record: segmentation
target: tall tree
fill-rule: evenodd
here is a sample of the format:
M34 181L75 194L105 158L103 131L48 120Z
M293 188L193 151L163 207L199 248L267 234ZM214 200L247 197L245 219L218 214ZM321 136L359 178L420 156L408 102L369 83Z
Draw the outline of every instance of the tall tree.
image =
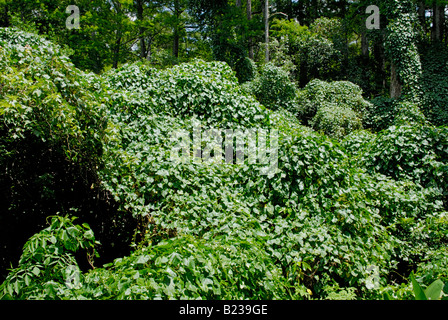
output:
M269 7L269 0L262 0L264 1L263 12L264 29L265 55L265 62L268 63L269 61L269 18L270 14Z
M136 12L137 20L139 24L138 29L139 27L139 35L140 53L140 57L144 59L147 58L147 46L144 34L145 36L146 29L143 24L144 22L144 0L135 0L134 3L136 10Z
M4 0L0 0L0 27L9 27L9 10L8 3Z
M398 1L386 0L391 12L390 16L391 20L387 26L387 34L385 38L385 48L388 56L391 62L391 88L390 93L392 97L397 97L403 94L411 101L415 102L419 102L421 97L420 80L422 71L420 58L416 43L416 33L414 25L418 18L414 5L413 0L402 0Z
M399 98L401 95L402 90L402 86L400 81L396 63L392 62L391 63L391 69L390 76L391 80L390 81L390 97L393 98Z
M173 11L174 20L173 31L173 56L177 58L179 58L179 47L180 31L181 25L180 18L181 14L183 11L180 6L180 1L178 0L174 0Z
M433 6L432 4L433 12L433 20L431 34L433 42L434 41L441 41L443 38L443 34L445 15L445 5L443 1L439 0L433 0Z
M246 5L246 17L248 22L249 28L251 27L252 13L252 0L247 0ZM254 37L250 36L248 38L248 52L249 58L253 60L254 58L253 38ZM251 33L251 30L249 30L249 33Z
M418 14L420 25L421 25L424 32L426 35L427 30L426 25L426 5L424 0L419 0L418 3Z

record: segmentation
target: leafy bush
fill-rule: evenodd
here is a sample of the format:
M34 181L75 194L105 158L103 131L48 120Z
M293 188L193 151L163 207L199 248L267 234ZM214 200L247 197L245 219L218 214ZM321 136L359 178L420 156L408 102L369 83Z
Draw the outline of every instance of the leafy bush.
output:
M211 241L205 241L188 236L183 236L168 240L153 245L147 245L136 251L128 257L117 259L105 270L93 270L85 276L82 290L77 290L71 294L75 297L80 296L92 299L197 299L276 299L288 297L285 282L281 275L281 271L255 243L246 241L229 241L224 238L218 238Z
M93 259L95 239L92 229L85 222L82 226L72 224L75 218L71 218L59 216L53 216L51 220L50 226L32 236L26 243L23 248L23 252L18 265L8 276L6 280L0 285L0 299L8 298L23 299L54 299L58 297L60 291L66 289L65 283L72 276L71 272L75 273L79 276L80 271L75 256L76 252L82 250ZM78 286L77 282L72 285Z
M236 75L239 81L239 83L242 83L254 80L258 74L257 66L253 60L247 57L243 57L237 64Z
M393 124L393 121L396 110L396 99L388 98L380 96L375 98L371 100L371 104L366 110L363 119L363 125L366 129L370 129L374 132L378 132L384 129L386 129Z
M382 270L391 270L403 256L408 255L402 241L409 241L400 232L384 233L385 228L389 228L402 218L420 215L425 221L425 213L441 211L440 201L435 203L432 195L421 191L415 185L407 183L399 183L380 175L369 175L350 164L344 153L327 141L317 144L318 140L309 137L301 140L293 140L289 148L279 155L281 160L280 167L284 173L269 184L272 194L274 212L292 219L281 229L283 222L277 217L274 221L281 240L273 242L281 249L290 246L299 252L296 259L306 262L310 267L310 273L315 274L317 279L308 279L317 288L325 285L325 273L333 278L344 279L344 285L353 286L362 291L363 285L368 277L366 268L370 265L376 265ZM294 235L303 240L297 248L297 241L290 242L285 235L290 238ZM290 248L286 253L287 257L293 253ZM372 247L371 243L383 244ZM410 240L407 245L413 247ZM350 235L349 241L345 236ZM252 193L259 194L259 190Z
M425 256L425 252L438 249L440 243L446 243L446 223L440 212L447 209L447 175L446 153L447 137L446 128L415 126L392 126L382 131L368 144L364 144L362 150L357 153L358 165L365 166L370 174L379 173L384 174L396 180L402 180L404 184L411 182L419 187L429 200L422 201L420 206L406 209L404 214L393 213L387 220L402 240L406 241L408 245L402 249L401 257L413 266Z
M333 103L329 103L324 106L319 108L316 114L311 121L310 125L316 130L324 132L327 135L339 139L351 132L362 128L362 124L359 115L351 109L345 107L341 107Z
M272 25L272 36L276 38L273 42L272 52L274 61L281 59L285 56L287 65L290 65L291 56L294 68L289 67L289 70L295 69L294 75L296 81L300 87L304 87L310 80L329 75L333 76L339 64L337 57L340 55L340 51L335 47L335 42L336 38L333 33L325 34L324 28L333 27L334 32L338 33L339 23L335 20L331 20L316 22L316 26L311 26L309 30L307 26L302 26L294 20L274 19ZM288 55L283 54L287 50ZM323 27L320 31L318 27ZM278 40L279 46L276 43Z
M412 271L411 273L408 284L402 283L398 288L391 286L387 287L382 290L382 297L386 300L402 300L406 299L413 300L446 300L447 293L445 283L439 279L435 280L426 286L420 284L421 279L416 279Z
M394 124L398 126L401 125L424 125L428 124L425 116L418 106L414 103L406 102L408 101L403 101L398 104L394 120Z
M289 76L282 68L274 66L272 63L268 63L263 66L259 76L253 81L252 87L253 93L259 102L265 106L273 110L277 110L279 107L289 110L291 109L296 95L296 89L294 83L290 81Z
M2 99L0 105L0 115L2 119L2 129L9 139L17 140L22 139L29 133L42 141L65 146L64 151L68 158L75 161L91 161L93 166L101 153L101 141L108 121L104 121L105 111L104 105L98 103L96 94L83 88L88 85L89 78L78 75L73 65L59 47L34 35L1 27L0 32L0 67L1 71L0 82L0 92Z
M382 97L378 97L370 101L373 103L366 110L364 115L363 122L364 127L376 132L386 129L390 126L395 125L427 125L426 117L417 105L408 101L404 101L400 100Z
M356 161L357 158L362 155L365 149L377 136L371 132L367 130L358 130L350 133L344 137L341 141L341 146L345 149L346 153L350 156L352 160Z
M9 28L0 28L0 169L1 198L5 200L0 202L0 242L2 247L1 266L1 278L5 276L6 267L17 266L23 244L33 234L45 227L45 218L58 212L76 215L99 230L96 235L105 243L99 250L107 258L113 249L113 255L129 252L128 245L134 231L125 230L132 224L132 216L117 212L116 205L108 192L100 188L98 172L103 166L103 149L112 128L107 116L106 98L92 88L99 84L94 75L85 73L75 68L61 48L38 36ZM115 241L116 247L110 247Z
M437 128L421 126L392 126L387 129L380 132L377 136L365 150L362 160L365 166L372 172L378 172L389 176L395 179L403 179L410 180L425 187L432 187L440 189L445 195L447 179L446 174L447 144L447 130L444 128Z
M114 102L117 108L125 108L133 115L144 113L150 115L154 113L185 117L196 116L207 125L220 126L233 126L232 124L248 126L268 120L267 112L256 100L243 92L234 73L225 62L207 62L196 60L195 62L181 64L169 69L157 72L150 68L138 65L126 66L120 69L111 71L105 75L106 82L110 84L110 90L127 89L126 95L118 91Z
M423 42L421 55L422 71L421 84L423 95L421 108L428 120L430 120L435 126L442 126L448 124L448 84L447 80L448 76L448 51L445 45L439 44L428 45Z
M425 283L430 283L439 279L445 282L448 282L448 261L447 250L446 246L441 245L438 249L429 250L419 264L416 273L419 277ZM438 223L442 223L447 224L447 215L443 214L436 218Z
M298 102L297 116L301 119L303 123L312 127L317 130L321 130L326 133L336 138L340 138L354 130L362 128L362 120L363 114L371 104L362 98L362 90L355 84L345 81L336 81L329 83L317 79L310 82L298 95Z
M362 114L366 108L370 106L370 103L364 100L362 96L362 90L356 85L347 81L335 81L330 83L316 79L308 83L299 95L298 102L299 106L298 113L299 118L306 124L315 116L320 107L326 104L331 103L351 109L355 112Z

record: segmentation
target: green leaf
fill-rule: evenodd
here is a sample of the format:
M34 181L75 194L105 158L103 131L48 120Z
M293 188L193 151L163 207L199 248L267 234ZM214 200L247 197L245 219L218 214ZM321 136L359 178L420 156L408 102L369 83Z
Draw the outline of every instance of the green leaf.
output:
M145 264L150 258L151 257L147 255L144 255L140 256L136 262L136 264Z
M84 236L85 238L90 240L93 239L94 239L94 235L92 230L88 230L84 232Z
M57 238L53 235L51 235L50 240L51 243L54 244L57 242Z
M390 293L384 292L383 295L383 300L393 300L393 298L388 294Z
M31 271L35 276L38 276L40 272L40 269L35 266Z
M441 296L442 291L444 284L439 278L438 280L436 280L428 286L425 290L425 294L428 300L439 300Z
M14 291L18 294L19 294L20 286L18 281L15 281L14 284Z
M410 275L410 277L413 287L413 289L416 301L417 300L428 300L423 290L416 280L414 276L413 271Z
M29 286L30 282L30 279L28 275L25 275L24 279L26 286Z

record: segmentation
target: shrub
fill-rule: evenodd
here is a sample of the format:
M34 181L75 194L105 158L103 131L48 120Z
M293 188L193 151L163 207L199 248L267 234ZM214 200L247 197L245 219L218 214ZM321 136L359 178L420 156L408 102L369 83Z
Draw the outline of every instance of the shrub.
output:
M362 98L362 90L355 84L345 81L337 81L329 83L317 79L312 81L299 93L297 101L298 107L297 115L302 122L335 138L340 138L351 132L362 128L362 120L363 114L370 104Z
M422 64L422 73L421 84L423 95L421 108L428 120L436 126L442 126L448 124L448 84L447 80L448 74L448 49L442 44L433 44L429 46L425 44L421 54Z
M366 108L370 106L370 103L364 100L362 96L362 90L356 85L347 81L335 81L330 83L316 79L308 83L303 89L298 98L298 116L307 126L311 120L316 114L321 106L324 106L329 103L335 104L338 106L348 108L362 115Z
M442 245L436 249L428 250L422 260L418 265L416 273L423 281L425 283L430 283L438 279L440 279L446 283L448 280L448 262L447 247ZM445 231L448 223L447 215L444 214L436 218L438 223L444 225L443 231Z
M2 122L2 130L8 138L16 141L24 138L29 134L44 142L62 146L64 152L69 159L78 162L86 161L95 166L101 153L101 144L108 122L104 121L105 111L105 106L97 101L97 95L83 88L89 85L90 78L77 74L73 65L59 47L34 35L7 28L0 28L0 68L1 72L0 81L0 94L2 98L0 105L0 115Z
M394 120L394 124L398 126L401 125L424 125L428 124L425 116L418 106L414 103L404 101L399 103L398 104Z
M352 132L345 136L341 143L344 148L346 152L350 157L351 160L355 160L363 153L365 148L376 138L376 135L367 130L357 130Z
M437 128L422 126L392 126L387 129L380 132L377 136L366 149L363 155L362 160L365 166L372 172L378 172L389 176L395 179L403 179L410 180L425 187L431 187L440 188L446 193L446 160L448 157L446 146L448 142L447 130L444 128Z
M281 270L273 264L265 252L256 243L247 241L229 241L225 238L217 238L211 241L205 241L189 236L182 236L160 242L154 245L148 244L139 248L129 256L117 259L103 268L98 268L82 275L72 256L65 253L64 245L68 245L83 235L79 231L84 231L84 236L94 237L90 230L85 231L79 226L71 226L59 219L59 221L53 221L51 226L31 238L25 247L24 255L18 268L13 270L6 281L0 287L0 291L9 298L46 299L117 299L121 300L140 299L280 299L289 297L285 280L281 275ZM33 248L36 259L25 258L25 254ZM45 241L49 245L43 250L35 241ZM74 274L66 274L70 270ZM47 265L55 266L48 269Z
M23 299L54 299L58 297L58 291L66 289L65 283L72 274L67 274L67 270L76 273L79 277L80 271L75 256L76 252L84 250L84 254L91 255L93 259L95 239L93 232L85 222L82 226L73 224L74 218L55 216L51 219L50 226L32 236L23 247L23 252L18 267L12 270L5 281L0 286L0 299L8 298ZM76 282L72 285L78 285Z
M363 125L366 129L370 129L374 132L378 132L384 129L386 129L393 124L394 117L396 110L396 103L395 99L380 96L375 98L370 101L371 105L367 108L363 118Z
M92 271L86 275L83 289L74 292L74 297L78 294L89 298L120 299L279 299L288 297L285 280L281 276L281 270L275 266L263 250L256 243L247 241L229 241L224 238L218 238L206 241L189 236L182 236L167 240L154 245L147 245L138 250L128 257L117 259L105 270ZM100 285L108 282L108 287Z
M370 101L373 103L367 109L364 115L363 122L365 128L368 128L375 132L378 132L387 128L392 125L423 125L427 124L426 117L417 105L411 102L382 97L378 97Z
M124 217L117 213L114 201L110 199L110 194L100 188L98 172L103 166L103 152L111 128L104 96L90 89L98 84L95 76L76 69L61 48L38 36L9 28L0 28L0 185L0 245L2 249L0 277L6 276L6 268L17 265L23 245L30 236L44 227L46 217L55 213L72 214L75 210L78 217L104 231L96 233L101 240L108 239L102 249L109 248L112 241L123 241L123 245L117 245L113 250L113 255L129 251L125 238L129 239L129 233L122 229L130 226L122 221L132 218L129 214ZM98 92L104 88L99 85Z
M356 154L356 166L364 166L370 174L381 173L409 185L416 185L427 200L421 202L420 208L410 207L401 213L394 212L385 220L398 237L408 244L401 249L400 257L409 265L415 266L425 255L427 251L438 249L439 245L446 242L446 220L441 212L447 209L447 174L446 153L447 137L445 128L437 128L413 124L413 126L392 126L380 132L368 143L362 143L361 148ZM390 209L391 205L390 199L387 203Z
M102 152L95 154L100 165L93 168L100 179L94 181L113 196L122 215L134 216L139 225L127 226L134 235L131 254L127 253L105 265L79 274L80 286L67 286L62 270L79 262L75 255L81 248L92 250L93 232L86 225L75 226L70 222L58 223L30 238L18 267L13 269L1 289L11 298L88 299L212 299L361 298L378 296L380 288L372 282L373 267L380 286L387 286L398 273L405 275L421 262L434 256L425 253L441 250L447 240L447 226L441 200L446 185L447 129L417 125L422 119L417 109L404 104L401 120L414 125L392 126L376 134L350 129L361 128L357 117L367 104L361 97L359 88L347 82L327 83L316 81L300 94L303 110L314 111L310 120L339 134L342 127L348 134L340 143L301 124L294 114L281 107L274 111L267 109L242 90L232 70L224 63L197 61L158 71L142 64L127 65L98 77L77 73L76 69L66 69L66 77L82 83L81 94L58 108L89 108L81 97L94 97L104 110L98 120L93 109L92 122L106 124L98 137ZM266 175L260 174L258 163L250 163L246 156L242 163L233 164L205 161L173 163L169 157L177 141L170 134L181 128L191 135L199 123L205 128L261 128L278 130L278 168ZM44 122L55 120L54 126L35 126L34 118L44 109L39 105L31 116L9 117L23 128L40 128L47 138L59 129L73 128L80 138L95 134L94 127L82 127L89 119L70 117L68 124L46 117ZM41 101L33 94L31 77L19 78L18 87L33 98L28 99L19 91L13 94L27 107ZM13 83L11 63L20 71L20 60L9 53L0 62L7 77ZM2 104L12 105L12 85L2 78ZM10 156L8 147L15 144L0 144L0 156ZM70 98L71 90L58 87L59 79L53 86ZM122 225L121 215L111 215L114 224ZM7 139L15 131L3 123ZM48 174L38 178L46 184L53 179ZM48 69L56 75L59 65L49 64ZM51 139L62 145L61 149L68 148L63 139ZM77 85L68 81L65 86L76 91ZM29 278L36 269L42 277ZM351 114L347 123L340 122L346 114ZM427 265L420 270L430 276ZM37 57L30 60L30 66L39 61ZM25 290L22 282L31 284ZM81 147L87 141L77 141Z
M111 90L117 91L113 102L116 106L118 112L125 110L134 117L138 118L141 113L149 115L156 113L176 117L189 117L196 116L206 125L231 127L235 125L249 126L262 123L268 120L268 115L264 107L260 105L257 101L242 90L232 69L225 62L206 62L198 60L191 63L184 63L159 72L147 67L138 65L130 65L117 70L112 70L105 75L105 79ZM127 89L126 93L120 92L121 89Z
M316 130L321 131L327 135L339 139L343 137L351 132L362 128L361 120L358 113L349 108L345 107L341 107L333 103L329 103L324 106L321 106L309 124Z
M243 57L245 58L240 58L236 65L236 75L238 79L239 83L242 83L254 80L258 74L257 67L254 61L247 57Z
M275 177L260 189L250 189L246 191L259 196L262 191L266 202L266 217L271 219L273 236L266 242L272 246L267 248L274 256L278 256L282 264L289 263L285 267L289 268L295 265L289 261L298 261L300 268L294 269L287 269L291 277L305 281L307 287L317 291L330 284L324 275L341 280L344 285L356 287L359 293L366 289L368 276L367 265L377 265L381 277L392 271L397 263L411 254L405 250L412 247L421 254L424 248L419 246L422 240L415 242L398 231L384 233L385 228L401 223L401 218L419 216L424 222L428 213L441 211L440 201L435 201L436 197L426 192L421 192L418 186L408 183L397 182L381 175L370 175L352 165L342 151L327 139L318 138L312 133L302 134L286 138L279 154L281 175ZM315 278L301 278L306 269L308 274L316 274ZM373 247L369 243L382 244Z
M254 80L253 87L253 93L259 102L272 110L276 110L281 107L290 111L293 107L294 100L296 96L296 89L294 84L290 80L287 72L280 68L270 63L264 65L258 77Z

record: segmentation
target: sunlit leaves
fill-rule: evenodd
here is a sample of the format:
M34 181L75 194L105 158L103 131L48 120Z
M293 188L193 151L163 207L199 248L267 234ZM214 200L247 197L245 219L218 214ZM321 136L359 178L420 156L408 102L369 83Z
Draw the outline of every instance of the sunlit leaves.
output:
M3 297L37 299L279 299L358 297L373 295L398 271L397 265L406 260L414 268L420 260L436 258L436 266L418 265L428 279L443 273L445 263L443 247L448 229L442 200L446 197L446 163L448 146L446 129L427 126L424 118L415 105L407 103L396 104L392 127L381 112L371 121L379 133L360 131L359 115L372 106L363 99L360 88L352 83L312 81L299 95L300 108L293 114L280 108L274 111L264 107L240 87L233 71L225 63L196 61L160 71L143 64L131 64L98 76L82 73L72 67L54 46L17 31L17 38L30 39L35 57L14 40L14 31L2 30L0 93L0 115L7 140L19 141L24 133L60 145L70 161L82 156L101 178L101 187L110 192L123 214L138 218L131 254L81 274L76 285L67 284L67 266L78 267L73 253L85 250L93 254L95 236L88 224L75 225L70 218L54 217L49 227L31 237L24 247L19 267L12 270L1 288ZM171 134L178 129L193 135L193 128L201 124L204 128L237 129L261 128L279 130L278 169L270 175L261 175L257 164L192 161L174 163L169 159L174 143ZM275 89L279 96L286 76L267 66L273 74ZM340 143L301 124L296 115L316 128L339 138L348 134ZM43 185L52 179L52 174L42 174L35 179ZM378 283L372 283L371 265L378 274ZM286 96L269 98L270 103L291 97ZM339 126L347 132L331 132Z

